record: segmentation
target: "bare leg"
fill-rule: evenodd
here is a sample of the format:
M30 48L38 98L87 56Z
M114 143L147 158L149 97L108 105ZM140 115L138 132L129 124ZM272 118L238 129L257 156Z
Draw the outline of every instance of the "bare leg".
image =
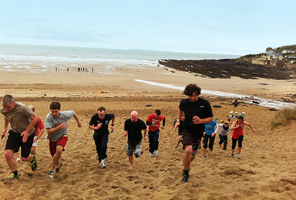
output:
M36 147L32 146L31 151L31 155L37 156L36 155Z
M203 150L204 152L205 157L206 156L207 150L207 148L203 148L205 149Z
M232 149L232 154L234 154L234 150L236 149Z
M185 152L183 158L183 160L184 170L188 170L190 167L191 159L192 145L186 145L185 148Z
M32 162L33 160L32 154L31 156L30 154L27 158L21 157L21 160L24 162Z
M238 153L242 153L241 152L242 147L238 147Z
M14 157L14 150L11 150L7 149L6 151L5 149L5 157L8 165L12 172L17 171L17 167Z
M134 166L133 165L133 155L131 156L129 156L130 166L131 164L131 170Z
M63 146L59 145L58 145L56 149L56 152L54 156L53 155L53 160L52 165L50 169L50 170L54 170L55 168L55 166L59 166L59 161L61 157L62 152L64 148Z

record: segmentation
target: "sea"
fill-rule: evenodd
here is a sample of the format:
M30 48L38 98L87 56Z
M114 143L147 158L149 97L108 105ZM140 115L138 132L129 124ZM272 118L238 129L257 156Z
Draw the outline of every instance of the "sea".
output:
M167 59L186 60L218 59L237 58L241 56L239 55L213 54L197 53L185 53L179 52L159 51L155 51L135 49L114 49L92 48L75 47L55 46L30 45L8 44L0 44L0 51L1 65L5 64L5 60L14 61L28 61L59 62L76 63L82 62L90 64L103 62L106 63L127 64L125 63L134 64L153 65L157 65L159 60Z

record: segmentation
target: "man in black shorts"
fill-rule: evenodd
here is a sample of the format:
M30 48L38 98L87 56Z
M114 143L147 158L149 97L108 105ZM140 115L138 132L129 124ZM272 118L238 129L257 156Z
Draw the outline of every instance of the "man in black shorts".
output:
M196 154L204 129L204 124L209 123L213 120L213 116L211 107L210 103L206 100L199 97L201 90L196 84L188 84L183 92L183 93L189 97L189 98L181 100L179 107L178 119L176 123L176 127L180 125L181 116L185 115L185 119L183 125L183 136L184 134L183 144L185 147L185 153L183 159L184 171L184 175L181 182L188 182L189 176L190 164L192 161L192 153Z
M9 135L6 143L5 152L5 157L8 165L12 172L8 178L12 179L17 178L21 175L17 172L17 166L14 157L14 153L18 152L21 146L21 160L25 162L30 162L31 168L34 172L37 168L37 164L35 156L31 156L30 153L34 138L34 127L37 121L38 121L38 117L34 113L29 107L21 103L15 101L13 95L5 95L2 99L2 105L1 112L4 116L4 129L2 133L1 138L2 139L7 131L8 124L10 123L11 127L11 130L9 130Z
M146 142L146 131L147 133L146 125L142 120L138 118L138 114L137 111L132 111L131 114L131 118L126 120L125 122L124 129L124 137L128 136L128 141L126 147L126 153L129 158L130 164L132 169L134 167L133 162L133 152L135 152L135 154L136 158L140 156L143 152L141 144L142 144L142 130L144 130L144 139Z

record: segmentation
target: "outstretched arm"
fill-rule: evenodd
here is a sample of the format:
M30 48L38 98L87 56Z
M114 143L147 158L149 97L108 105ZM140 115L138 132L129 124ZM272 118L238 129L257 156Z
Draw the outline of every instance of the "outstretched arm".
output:
M245 121L245 123L244 121L245 125L249 126L255 134L255 130L251 125L251 124Z
M77 114L74 112L74 117L77 123L79 128L83 125L82 124L79 119Z

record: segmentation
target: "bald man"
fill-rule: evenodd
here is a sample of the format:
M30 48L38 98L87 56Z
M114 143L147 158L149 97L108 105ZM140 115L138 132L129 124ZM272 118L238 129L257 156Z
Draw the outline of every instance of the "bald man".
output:
M44 125L42 121L39 116L35 114L38 118L38 120L35 125L34 127L35 129L34 136L35 134L34 139L31 150L31 155L37 156L36 155L36 149L38 142L38 141L41 137L45 129ZM27 106L35 113L35 107L32 105Z
M144 130L144 139L146 142L146 132L147 132L146 128L146 124L142 120L138 118L138 114L137 111L132 111L131 114L131 118L126 120L125 122L124 129L124 137L128 136L128 139L126 147L126 152L130 162L131 168L133 168L134 167L133 162L133 152L135 152L135 154L136 158L140 156L143 152L141 145L142 141L142 130Z

